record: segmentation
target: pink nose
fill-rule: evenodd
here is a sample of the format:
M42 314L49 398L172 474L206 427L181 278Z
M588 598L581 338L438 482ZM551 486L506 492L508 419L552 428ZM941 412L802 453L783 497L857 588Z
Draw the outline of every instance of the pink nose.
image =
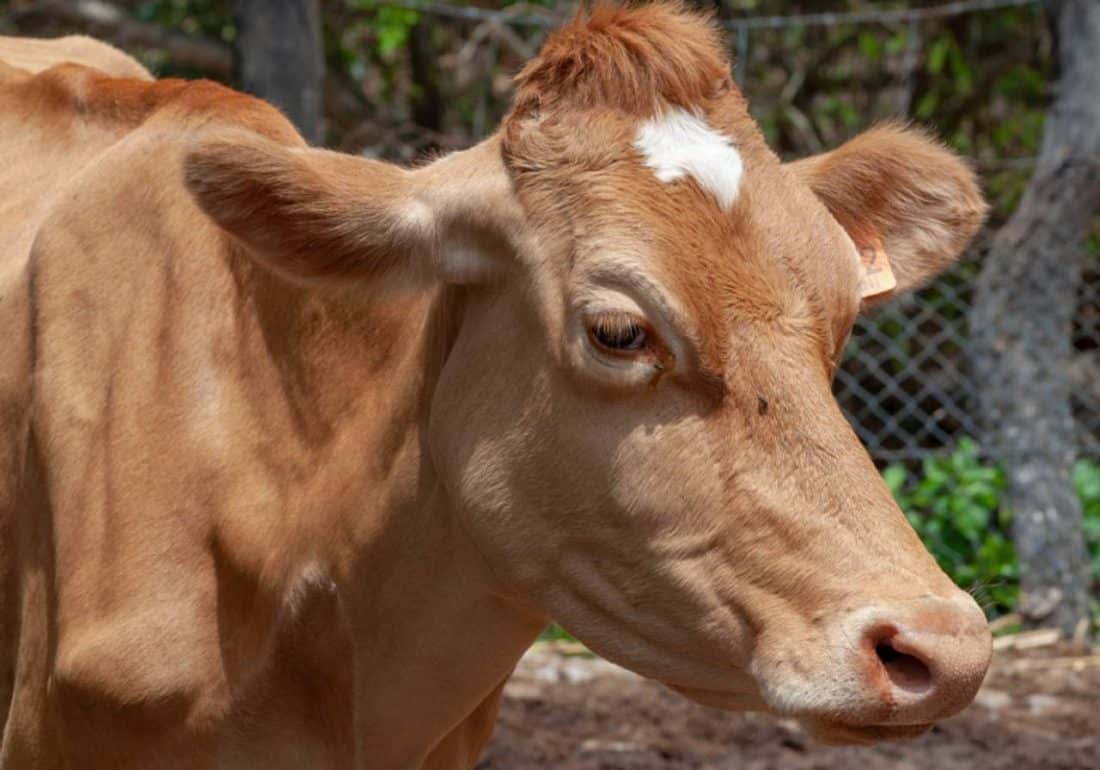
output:
M869 690L877 695L886 717L882 724L905 725L926 724L957 713L974 699L988 668L992 651L991 636L984 615L968 595L961 595L957 601L930 597L875 611L862 630L859 669L864 672Z

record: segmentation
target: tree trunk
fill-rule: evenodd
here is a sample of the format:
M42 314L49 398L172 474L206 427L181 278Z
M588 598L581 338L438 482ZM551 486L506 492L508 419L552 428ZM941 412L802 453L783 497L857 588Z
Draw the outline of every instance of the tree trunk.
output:
M235 50L238 85L244 90L270 102L283 111L307 140L314 144L321 140L321 115L324 69L320 8L317 0L236 0L234 11L236 30Z
M1071 334L1085 242L1100 203L1100 4L1093 0L1048 0L1045 5L1057 46L1058 79L1055 98L1047 114L1040 153L1034 173L1017 210L993 240L977 282L971 321L975 366L986 445L1003 461L1007 476L1007 503L1014 514L1014 535L1021 569L1021 613L1029 625L1057 626L1067 635L1078 631L1089 612L1089 569L1082 529L1082 513L1072 485L1071 470L1075 454L1074 427L1070 406Z

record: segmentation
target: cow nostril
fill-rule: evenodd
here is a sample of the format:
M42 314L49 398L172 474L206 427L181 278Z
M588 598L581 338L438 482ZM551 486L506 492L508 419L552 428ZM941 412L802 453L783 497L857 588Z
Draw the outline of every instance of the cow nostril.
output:
M875 645L875 654L895 687L916 694L923 694L932 688L932 675L927 665L917 657L900 651L893 647L888 640Z
M920 597L911 601L855 614L861 626L857 634L844 634L845 647L857 655L855 675L862 686L856 696L875 720L881 720L883 710L887 711L886 723L895 725L929 723L957 713L973 699L987 670L991 652L991 638L983 615L976 604L934 597ZM852 637L860 639L853 650ZM869 613L873 619L869 624L865 619Z

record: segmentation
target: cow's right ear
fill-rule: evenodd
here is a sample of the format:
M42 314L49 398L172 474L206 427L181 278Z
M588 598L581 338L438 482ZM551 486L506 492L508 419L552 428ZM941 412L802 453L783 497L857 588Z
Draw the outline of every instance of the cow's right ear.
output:
M451 283L472 283L486 279L493 272L493 256L506 236L493 218L486 220L486 203L477 196L501 194L501 181L483 158L459 158L477 147L415 170L335 152L302 147L290 147L244 132L198 141L184 156L185 184L201 208L269 268L294 282L313 284L345 283L357 279L393 278L419 282L434 276ZM456 171L463 184L456 189ZM500 161L498 173L507 175Z

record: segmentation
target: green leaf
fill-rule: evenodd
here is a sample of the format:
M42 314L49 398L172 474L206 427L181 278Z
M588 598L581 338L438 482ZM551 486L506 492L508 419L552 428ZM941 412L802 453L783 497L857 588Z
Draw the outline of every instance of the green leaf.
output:
M899 31L890 36L885 43L885 52L887 55L894 56L899 54L905 49L908 42L906 31Z
M939 103L939 97L937 93L930 91L922 96L918 102L915 111L916 115L922 119L926 119L932 116L937 110Z
M901 465L895 464L884 469L882 473L883 478L894 497L900 504L903 493L903 489L908 475L906 469Z
M858 39L858 45L860 52L865 59L874 62L881 60L883 53L883 48L877 37L869 32L864 31L859 34Z
M928 51L926 62L926 69L932 74L940 74L943 70L950 44L950 38L944 37L940 37L932 43Z

